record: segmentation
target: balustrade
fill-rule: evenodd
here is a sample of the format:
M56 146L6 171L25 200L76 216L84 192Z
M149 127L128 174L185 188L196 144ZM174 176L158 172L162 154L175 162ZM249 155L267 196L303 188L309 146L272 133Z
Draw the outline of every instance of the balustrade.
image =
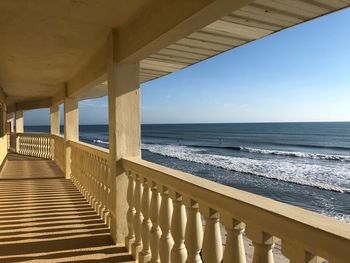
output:
M110 209L107 202L110 193L108 183L108 177L110 176L109 157L108 150L79 142L70 142L69 143L72 149L71 159L72 157L72 175L71 179L76 186L85 197L100 216L106 223L110 220L108 217Z
M128 176L128 184L126 200L128 207L126 218L128 229L126 240L126 246L133 256L141 262L189 262L223 262L246 263L246 256L243 238L251 239L254 248L253 263L274 263L273 249L276 242L281 240L281 252L293 263L301 263L322 262L326 260L330 263L346 263L350 257L350 225L328 217L219 184L188 174L138 159L122 159L122 167ZM106 223L111 221L109 202L111 195L110 185L111 180L108 150L79 142L68 141L71 148L72 181ZM63 171L65 156L65 144L62 138L58 136L23 134L17 134L19 153L44 158L53 158Z
M19 133L17 134L16 135L16 143L17 151L19 154L36 157L46 159L51 159L52 157L51 144L51 139L50 135L46 134L35 134L23 133Z
M148 209L138 210L139 190L135 189L133 197L128 197L129 210L135 206L138 213L135 219L151 215L152 227L144 228L143 240L149 240L154 238L154 249L151 249L151 258L156 262L222 262L245 263L247 259L244 244L244 237L251 240L254 246L253 263L274 263L273 247L277 240L282 239L282 254L292 262L300 263L323 262L323 257L331 263L345 263L350 257L350 230L348 224L318 214L219 184L188 174L138 159L122 159L123 166L129 175L129 188L135 183L141 185L138 178L144 178L148 183L152 182L152 199L150 205L146 204ZM297 239L299 245L293 245ZM161 231L161 235L158 243L158 236ZM158 204L161 198L160 209ZM159 226L160 231L156 230Z
M65 170L65 150L64 141L63 137L56 135L52 135L51 138L53 148L52 153L52 158L55 162L58 167L63 171Z

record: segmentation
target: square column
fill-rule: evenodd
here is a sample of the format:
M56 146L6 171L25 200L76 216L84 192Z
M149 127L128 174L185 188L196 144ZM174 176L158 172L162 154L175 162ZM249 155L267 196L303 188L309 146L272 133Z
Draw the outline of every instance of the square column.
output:
M111 229L111 233L114 241L119 243L124 242L127 235L127 224L126 217L128 205L126 201L128 177L120 164L120 160L125 157L141 157L140 142L141 129L140 124L140 101L139 78L139 63L122 64L116 61L116 52L117 48L116 41L117 35L113 31L109 39L108 74L108 99L109 121L109 147L110 153L111 175L112 181L110 182L111 190L110 208L112 216Z
M7 118L6 111L6 106L7 105L3 104L1 106L1 137L3 137L6 133L6 122L7 124L6 120Z
M50 128L51 134L58 135L60 134L60 121L59 106L57 105L50 107Z
M16 133L23 133L24 131L24 126L23 111L16 111L15 115L15 119L16 123L15 130Z
M69 141L78 141L79 139L79 129L78 106L78 98L76 97L69 97L64 100L64 131L65 151L66 149L65 156L66 161L65 166L65 175L66 179L71 178L71 148L69 144Z
M7 122L10 122L11 124L11 133L14 132L14 113L7 113L7 117L6 118Z

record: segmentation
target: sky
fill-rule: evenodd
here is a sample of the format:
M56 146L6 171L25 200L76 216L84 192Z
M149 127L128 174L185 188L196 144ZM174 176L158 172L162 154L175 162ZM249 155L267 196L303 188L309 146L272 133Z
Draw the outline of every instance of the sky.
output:
M307 121L350 121L350 9L346 9L288 29L232 50L169 75L141 85L141 101L142 123L212 123L235 122L284 122ZM107 97L79 102L79 118L80 124L106 124L108 120ZM25 125L42 125L49 124L49 113L47 109L25 112Z

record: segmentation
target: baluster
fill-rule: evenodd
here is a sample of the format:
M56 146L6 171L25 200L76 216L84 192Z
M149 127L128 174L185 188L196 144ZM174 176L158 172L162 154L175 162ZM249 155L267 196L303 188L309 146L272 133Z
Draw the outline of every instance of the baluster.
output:
M172 213L173 213L173 207L172 202L169 196L169 192L167 187L164 186L162 187L160 213L159 224L162 232L159 243L160 251L159 251L161 263L170 263L170 253L174 243L170 230Z
M93 207L97 213L97 195L96 182L97 184L96 175L97 175L96 170L98 160L97 160L96 156L94 156L91 152L91 160L92 168L91 172L92 182L92 199Z
M245 228L245 224L234 219L228 215L224 215L226 216L222 216L221 222L224 224L227 234L224 254L223 257L223 262L244 263L246 263L245 248L244 249L243 235Z
M187 253L186 248L184 242L185 235L186 217L185 207L182 203L182 196L177 193L172 191L170 194L173 201L173 212L171 224L171 233L175 242L171 251L171 262L181 263L185 262L187 257Z
M88 171L89 179L89 194L90 204L93 208L94 207L94 203L93 188L93 173L92 175L93 170L93 166L94 164L91 153L87 152L89 167Z
M288 242L284 240L282 240L282 254L288 258L290 263L320 263L325 261L321 258L316 256L302 248L299 244ZM327 261L332 263L336 261L331 260Z
M141 234L142 238L142 242L143 246L142 250L139 255L139 262L143 263L145 262L149 262L151 258L150 241L150 232L152 224L151 223L149 212L150 208L151 198L150 189L148 180L144 177L143 182L142 205L141 210L143 214L142 230Z
M141 226L143 218L141 210L141 198L142 186L141 184L139 175L135 175L135 182L134 203L135 209L134 222L133 220L134 225L135 237L135 241L132 245L132 254L136 261L137 259L138 261L138 255L139 253L142 249L141 230Z
M83 165L82 165L80 169L81 169L82 185L83 190L83 194L86 200L88 200L87 182L87 171L86 173L87 167L87 162L86 153L82 151L79 148L79 150L82 160Z
M98 205L98 215L103 219L102 209L103 207L103 203L102 180L102 172L103 162L104 162L103 158L97 157L96 157L98 161L97 170L97 187L98 195L97 193Z
M125 239L125 244L129 252L131 251L131 244L134 243L135 239L134 224L133 222L135 213L134 200L134 196L135 184L133 176L131 172L127 171L128 182L127 195L127 201L128 205L127 216L128 234Z
M187 221L185 235L185 244L187 249L188 255L186 263L201 263L202 261L200 253L202 246L203 234L203 230L200 212L199 211L199 207L197 202L187 197L184 198L184 203L186 207L187 215Z
M27 146L27 151L28 149L28 145L29 147L28 140L31 138L27 137L20 137L20 149L22 153L23 154L28 155L30 154L26 154L26 150L25 146Z
M39 146L38 157L42 158L42 150L43 142L42 137L40 137L38 138L39 144Z
M87 198L90 205L91 205L91 179L90 175L91 169L91 165L89 153L84 151L85 153L87 166L86 167L86 171L87 187Z
M253 263L274 263L274 260L272 250L274 246L275 240L275 238L271 235L267 233L266 233L259 229L254 227L255 226L248 226L246 230L246 233L248 237L252 241L254 248Z
M31 143L30 143L32 148L31 153L32 151L32 156L38 157L37 156L37 139L36 137L32 137L31 139Z
M160 262L159 253L159 242L161 234L161 230L159 226L159 213L161 200L160 199L160 195L158 191L157 184L154 182L152 182L152 194L150 208L150 218L152 223L152 227L150 233L151 255L152 253L151 262Z
M103 161L102 172L102 203L103 205L102 210L102 214L105 222L108 226L108 215L109 217L108 210L108 205L107 207L108 201L107 183L108 177L108 169L107 165L108 161L104 159ZM132 214L131 218L131 220L133 216ZM130 223L127 220L128 224ZM130 181L129 182L130 184Z
M204 216L205 220L205 229L203 239L203 243L202 254L204 262L219 263L222 259L222 244L221 233L220 229L219 216L218 212L208 207L201 207L201 211Z

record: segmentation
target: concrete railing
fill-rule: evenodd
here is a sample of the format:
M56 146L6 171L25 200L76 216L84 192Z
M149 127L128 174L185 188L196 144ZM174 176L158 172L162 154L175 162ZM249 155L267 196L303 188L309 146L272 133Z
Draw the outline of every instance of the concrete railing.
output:
M63 171L65 171L65 148L64 139L62 136L56 135L51 135L52 156L52 158L58 167Z
M13 150L11 151L16 151L16 134L11 132L11 133L8 137L9 141L8 146L9 144L9 149Z
M6 135L2 136L4 137L0 137L0 171L3 166L6 159L7 152L8 140L8 136Z
M71 178L73 182L79 190L85 197L91 205L105 222L110 225L111 220L110 205L109 203L111 190L110 187L110 180L109 151L103 148L98 147L80 142L76 142L68 141L71 148L71 157L72 173Z
M120 167L125 170L128 176L128 187L125 201L128 205L126 219L128 226L128 234L126 238L126 245L136 259L142 262L210 262L232 262L243 263L247 262L243 237L251 240L254 247L253 263L274 263L273 248L276 241L281 242L281 251L292 263L317 262L344 263L349 262L350 254L350 228L349 224L306 210L219 184L185 173L139 159L122 159ZM71 161L72 181L107 224L116 221L113 214L115 181L110 173L109 151L105 149L80 142L69 141L68 145L71 149ZM64 167L65 159L65 144L62 137L56 136L32 134L19 134L20 154L48 156L49 140L53 146L53 157L58 165Z
M321 262L325 259L332 263L342 263L349 262L350 256L350 225L322 215L216 183L191 175L138 159L122 159L123 167L128 172L129 182L127 200L129 207L127 218L129 231L127 239L131 241L131 250L140 262L170 262L223 262L246 262L245 248L243 242L243 234L252 241L254 248L253 262L270 263L274 262L272 250L277 239L281 239L282 253L292 262L298 263L311 262ZM221 234L220 225L223 225L227 233L225 238ZM222 238L226 239L225 250L222 245ZM204 218L204 232L202 225L202 218Z
M16 152L19 154L36 157L46 159L52 159L51 139L51 135L47 134L23 133L17 133L16 136Z

